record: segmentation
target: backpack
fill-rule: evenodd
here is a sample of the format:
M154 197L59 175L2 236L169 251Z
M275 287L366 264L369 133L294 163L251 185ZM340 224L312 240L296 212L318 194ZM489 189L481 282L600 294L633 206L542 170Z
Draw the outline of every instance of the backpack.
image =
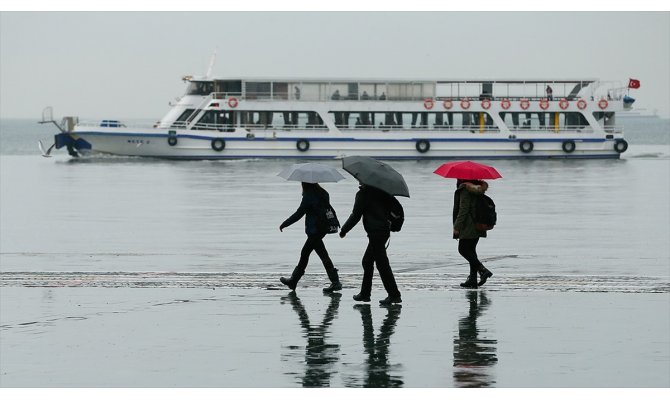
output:
M389 195L389 200L387 204L387 210L388 214L387 217L389 224L390 231L395 232L399 232L401 229L404 222L404 211L402 206L398 200L393 196Z
M480 231L485 231L493 229L497 221L497 215L495 209L495 204L490 197L484 194L480 194L475 196L474 216L475 228Z
M335 211L330 204L326 203L325 207L321 207L318 211L317 222L317 228L321 233L328 234L337 233L339 229L340 224Z

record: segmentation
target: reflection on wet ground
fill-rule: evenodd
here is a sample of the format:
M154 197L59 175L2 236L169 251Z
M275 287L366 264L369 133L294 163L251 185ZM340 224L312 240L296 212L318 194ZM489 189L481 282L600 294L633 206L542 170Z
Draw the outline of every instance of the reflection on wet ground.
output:
M366 376L362 380L362 384L351 386L374 387L402 387L404 383L401 376L396 372L402 368L402 364L393 364L389 363L390 338L394 331L402 310L402 306L398 304L385 307L386 309L386 315L379 329L379 334L375 336L371 310L369 304L357 304L353 307L361 313L363 332L363 340L364 352L367 356L366 362L367 372Z
M341 293L334 293L330 295L330 302L319 325L315 325L311 323L306 310L297 294L292 291L286 296L282 297L282 302L288 301L292 306L293 310L297 313L304 336L307 341L305 348L305 373L300 380L303 387L330 387L334 364L339 360L340 345L336 344L330 344L325 341L330 340L329 328L335 318L336 318L341 297Z
M498 361L496 354L496 347L497 341L493 339L487 339L492 333L478 328L477 320L491 304L485 292L473 290L468 290L465 295L468 302L468 313L459 320L458 335L454 337L454 387L487 387L494 386L493 368Z
M351 299L352 289L327 297L319 289L299 288L298 292L239 288L181 289L105 287L2 287L0 295L0 387L612 387L670 387L670 317L667 312L668 293L626 293L564 292L533 290L404 290L402 306L380 307L375 302L385 296L382 288L373 289L372 304L357 304Z

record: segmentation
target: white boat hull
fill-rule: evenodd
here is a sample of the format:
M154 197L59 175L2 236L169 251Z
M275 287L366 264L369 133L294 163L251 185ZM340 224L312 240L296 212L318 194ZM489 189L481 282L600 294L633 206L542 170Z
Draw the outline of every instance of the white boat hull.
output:
M330 159L356 155L363 155L381 159L519 158L620 158L620 153L615 150L615 142L623 138L612 135L607 137L574 133L527 133L505 136L501 133L439 132L367 132L363 131L330 133L326 131L276 131L268 130L232 132L152 129L134 131L117 128L103 128L99 130L75 131L65 134L76 140L85 141L90 147L77 150L82 154L100 153L117 155L185 159L291 158L298 159ZM522 141L532 142L533 149L524 153L519 146ZM570 152L563 150L563 143L567 141L574 141L574 150ZM417 141L430 144L424 153L417 149ZM215 138L220 140L215 144L224 148L216 151L211 143ZM298 149L298 140L303 147L308 142L308 149L302 151ZM171 137L177 140L173 146L168 142Z

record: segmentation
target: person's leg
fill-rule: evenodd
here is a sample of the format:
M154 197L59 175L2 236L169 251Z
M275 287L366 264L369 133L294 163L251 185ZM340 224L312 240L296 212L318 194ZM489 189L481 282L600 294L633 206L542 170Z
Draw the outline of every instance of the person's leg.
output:
M292 274L290 278L280 278L280 281L294 291L300 278L304 275L309 260L309 256L314 249L314 241L313 237L308 236L303 246L298 264L294 269Z
M459 239L458 251L468 262L470 267L470 271L469 275L467 279L461 286L466 287L477 287L477 273L480 264L481 264L477 258L476 250L476 246L478 242L478 238L474 239Z
M393 299L400 299L400 294L390 265L385 246L389 236L388 234L378 235L370 236L370 243L371 249L380 277L389 297Z
M333 262L330 258L324 243L323 239L326 235L321 235L313 237L313 246L314 250L320 258L328 276L332 284L328 287L323 289L325 293L329 293L338 290L342 288L337 270L334 266Z
M359 301L369 301L371 292L372 282L372 278L374 267L374 258L371 247L371 243L370 238L368 245L362 259L363 275L360 294L354 295L354 300Z

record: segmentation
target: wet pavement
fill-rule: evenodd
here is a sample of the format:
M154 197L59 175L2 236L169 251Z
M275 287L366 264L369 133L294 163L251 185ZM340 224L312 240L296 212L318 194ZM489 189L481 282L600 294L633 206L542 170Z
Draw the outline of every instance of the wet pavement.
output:
M382 288L375 286L371 303L355 303L350 297L356 293L356 276L346 276L343 293L330 296L321 293L322 276L307 274L305 284L295 293L273 286L265 289L222 286L209 288L167 287L107 287L94 285L35 287L4 284L0 289L0 354L0 387L670 387L670 318L666 312L670 299L668 290L583 291L568 287L561 291L521 286L504 288L492 279L490 289L466 290L454 287L457 283L447 279L442 288L404 287L402 305L381 308L376 302L385 296ZM411 280L398 273L400 285Z

